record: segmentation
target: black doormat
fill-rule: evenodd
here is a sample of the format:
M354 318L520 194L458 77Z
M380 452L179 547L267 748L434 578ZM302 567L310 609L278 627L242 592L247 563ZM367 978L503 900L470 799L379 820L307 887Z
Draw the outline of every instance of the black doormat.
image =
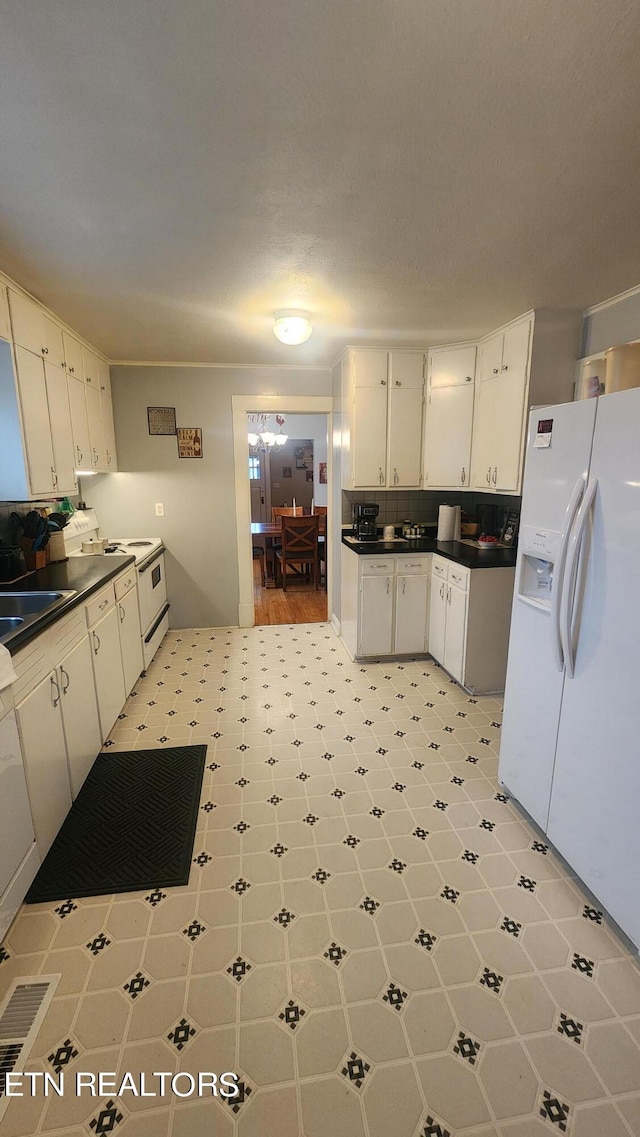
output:
M188 884L206 752L206 744L163 749L105 752L98 756L25 898L28 903L167 887Z

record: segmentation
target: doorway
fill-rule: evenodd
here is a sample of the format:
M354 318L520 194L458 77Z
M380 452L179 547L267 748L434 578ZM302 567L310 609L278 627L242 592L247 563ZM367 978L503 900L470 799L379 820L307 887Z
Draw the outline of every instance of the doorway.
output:
M308 396L263 397L233 396L238 547L239 625L321 622L327 620L331 582L326 556L331 530L330 501L331 457L328 441L331 436L331 398ZM272 509L293 509L295 500L296 515L318 514L318 525L322 530L322 568L321 585L318 590L300 567L288 566L286 588L282 587L282 561L272 546L279 545L278 534L273 532L263 541L257 527L272 524ZM261 433L287 435L287 440L274 445L249 444L249 436ZM256 431L257 416L271 416L263 431ZM284 424L275 424L275 415L284 420ZM281 571L276 581L276 569Z

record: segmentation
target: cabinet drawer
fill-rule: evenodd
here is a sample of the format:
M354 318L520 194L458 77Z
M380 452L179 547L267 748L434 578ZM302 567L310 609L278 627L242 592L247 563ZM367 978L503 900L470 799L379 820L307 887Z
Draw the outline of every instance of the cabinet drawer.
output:
M124 574L115 581L115 596L116 600L120 600L132 588L136 586L137 580L137 574L135 568L131 568L128 572Z
M448 563L444 560L434 556L432 563L432 571L433 575L445 580L448 578Z
M448 578L450 582L465 591L468 589L469 571L454 564L449 565L449 574Z
M397 574L409 575L422 574L428 574L430 570L430 565L431 559L429 555L421 557L396 557L396 570Z
M87 620L87 626L90 627L106 613L115 603L115 594L114 585L110 584L96 595L90 602L85 605L85 609Z
M374 575L393 575L395 570L395 558L389 558L385 560L380 560L372 558L363 558L363 562L361 566L361 576L365 575L369 576Z

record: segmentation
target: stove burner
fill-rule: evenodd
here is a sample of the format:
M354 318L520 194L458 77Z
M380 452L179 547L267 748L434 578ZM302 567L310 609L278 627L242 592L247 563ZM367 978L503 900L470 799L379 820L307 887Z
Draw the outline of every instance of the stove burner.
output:
M125 543L126 548L137 547L150 546L154 543L152 541L142 540L136 541L129 541Z

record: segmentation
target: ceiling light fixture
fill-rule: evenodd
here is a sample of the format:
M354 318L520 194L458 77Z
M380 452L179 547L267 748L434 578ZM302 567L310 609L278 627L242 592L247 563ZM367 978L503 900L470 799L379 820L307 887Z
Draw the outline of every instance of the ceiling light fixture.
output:
M306 313L298 311L284 311L276 314L274 321L273 330L275 337L281 342L288 345L299 345L307 341L311 335L313 330L310 318Z
M247 437L250 449L255 452L262 450L270 450L276 447L280 447L286 443L288 436L282 430L285 420L280 414L275 415L276 423L279 429L278 435L270 429L270 416L266 414L259 415L253 414L249 416L249 425L258 429L250 430Z

